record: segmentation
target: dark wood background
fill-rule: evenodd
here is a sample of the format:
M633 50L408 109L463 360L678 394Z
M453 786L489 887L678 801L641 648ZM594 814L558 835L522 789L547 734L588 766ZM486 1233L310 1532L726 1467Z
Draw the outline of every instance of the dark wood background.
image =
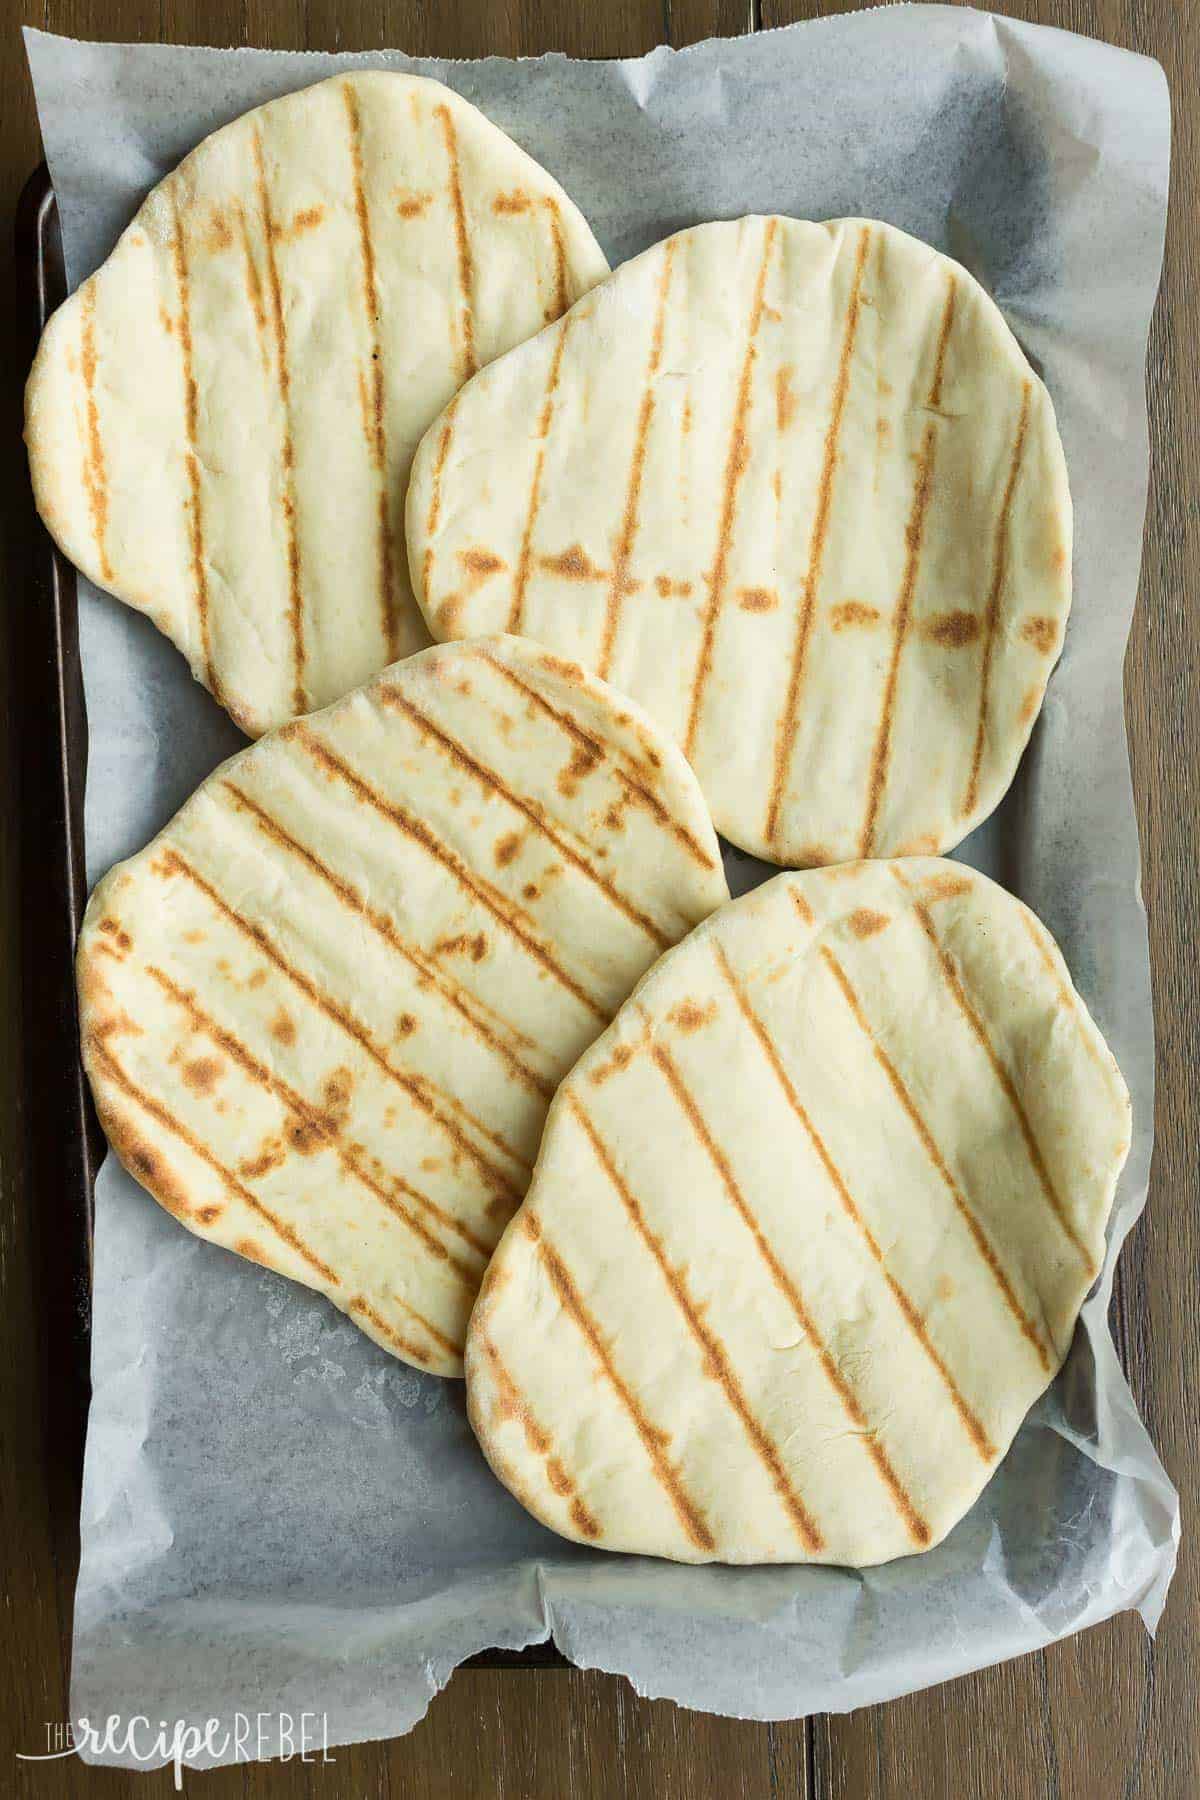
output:
M662 1800L790 1795L836 1800L1193 1800L1200 1794L1197 1692L1200 1559L1188 1539L1156 1645L1130 1615L1025 1659L883 1707L805 1722L764 1725L714 1718L639 1699L623 1679L578 1671L462 1670L409 1738L337 1751L334 1767L256 1766L184 1778L205 1797L310 1795L347 1800L490 1796L558 1800L627 1795ZM0 1530L5 1575L0 1630L0 1793L48 1797L169 1794L170 1776L91 1771L75 1763L17 1764L13 1753L45 1749L45 1722L65 1719L78 1494L71 1410L44 1296L44 1245L54 1250L54 1192L36 1192L22 1164L20 986L38 978L14 956L25 859L38 857L37 820L19 821L14 794L18 758L46 751L13 742L11 698L22 672L10 653L13 620L27 600L21 581L23 455L19 439L23 367L13 313L10 223L21 183L40 157L36 120L18 27L23 22L82 37L341 49L393 45L418 54L625 55L853 8L811 0L145 0L0 0L0 531L0 1478ZM1163 286L1151 344L1152 485L1141 591L1125 682L1155 976L1159 1064L1156 1149L1150 1207L1125 1251L1131 1383L1189 1513L1200 1467L1196 1272L1200 1265L1196 1009L1197 829L1200 810L1200 366L1195 347L1200 236L1200 0L1001 0L994 10L1103 37L1160 58L1171 82L1175 115L1171 215Z

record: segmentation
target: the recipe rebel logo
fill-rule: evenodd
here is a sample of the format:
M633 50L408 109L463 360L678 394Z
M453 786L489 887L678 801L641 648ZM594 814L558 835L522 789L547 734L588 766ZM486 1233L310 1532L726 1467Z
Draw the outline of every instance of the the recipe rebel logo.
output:
M217 1719L207 1719L202 1726L135 1715L126 1720L116 1713L99 1723L82 1716L78 1721L46 1722L46 1750L36 1753L17 1753L17 1760L29 1762L55 1761L85 1753L93 1760L117 1758L123 1763L173 1767L175 1789L182 1792L184 1768L201 1758L216 1764L271 1760L283 1763L332 1764L336 1760L329 1752L327 1714L314 1712L236 1714L230 1726Z

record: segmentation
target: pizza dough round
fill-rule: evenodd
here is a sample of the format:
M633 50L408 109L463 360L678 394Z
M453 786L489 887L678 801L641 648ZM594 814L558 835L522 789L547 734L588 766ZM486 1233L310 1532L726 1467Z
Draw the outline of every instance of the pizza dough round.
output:
M147 849L114 869L94 891L80 936L78 974L83 1057L102 1123L121 1162L187 1228L324 1293L383 1347L424 1369L459 1375L467 1317L489 1254L527 1186L548 1104L557 1084L655 960L728 896L715 836L691 769L638 710L594 678L525 642L502 638L423 652L316 717L289 724L217 769Z
M891 226L857 219L826 224L757 217L689 228L626 264L558 323L478 375L426 435L414 462L406 509L412 585L433 633L441 639L500 629L520 631L578 659L638 699L693 760L720 833L768 861L800 866L949 849L993 809L1010 783L1059 651L1070 601L1071 501L1051 401L990 298L965 269Z
M470 374L559 315L608 270L584 219L550 176L472 106L436 81L381 72L339 76L251 111L209 137L148 197L106 262L49 320L26 390L26 434L37 507L59 545L90 579L155 620L248 735L324 705L429 640L408 585L402 514L407 471L419 437Z
M659 962L557 1093L528 1197L499 1244L471 1319L466 1353L469 1417L496 1474L534 1515L563 1536L604 1548L690 1561L876 1563L936 1545L970 1507L1066 1354L1080 1306L1102 1263L1105 1222L1130 1141L1129 1098L1115 1062L1073 988L1058 948L1028 909L981 875L935 858L782 875L717 912Z

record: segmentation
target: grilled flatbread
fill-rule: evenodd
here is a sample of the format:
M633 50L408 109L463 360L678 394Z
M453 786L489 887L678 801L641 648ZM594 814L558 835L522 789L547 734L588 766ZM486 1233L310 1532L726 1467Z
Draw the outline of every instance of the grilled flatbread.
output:
M1071 511L1064 460L1049 398L990 298L963 268L896 229L860 219L824 225L755 217L688 229L628 263L558 323L475 378L427 434L413 464L406 523L414 591L437 638L503 629L521 632L577 658L641 702L693 761L720 832L754 854L789 866L934 852L957 844L997 803L1011 780L1060 647L1070 599Z
M256 109L209 137L147 199L105 264L49 321L26 391L26 433L37 506L61 548L93 581L152 618L186 655L193 670L250 736L337 698L381 668L430 642L408 586L401 513L410 460L422 432L475 370L557 317L608 268L584 220L554 180L472 106L439 83L389 72L339 76Z
M316 717L286 726L217 769L149 847L102 880L87 910L77 958L83 1055L104 1130L128 1170L191 1230L324 1293L384 1348L426 1370L459 1375L467 1316L492 1248L526 1188L553 1089L655 959L728 896L715 837L692 771L636 708L583 672L524 642L502 638L423 652Z
M472 1316L465 1353L470 1420L497 1475L535 1516L560 1534L594 1546L689 1561L875 1563L936 1545L969 1508L1065 1356L1080 1306L1101 1265L1105 1224L1130 1139L1129 1099L1119 1072L1047 932L1024 906L982 876L934 858L783 875L720 910L660 962L558 1090L529 1195L497 1248Z

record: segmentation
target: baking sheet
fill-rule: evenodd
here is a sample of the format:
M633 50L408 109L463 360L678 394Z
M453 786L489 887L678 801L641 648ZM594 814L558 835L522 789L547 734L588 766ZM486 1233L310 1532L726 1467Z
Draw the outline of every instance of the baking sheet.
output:
M781 1718L872 1703L1028 1650L1130 1607L1155 1626L1175 1562L1178 1500L1136 1415L1105 1321L1117 1251L1144 1202L1151 1149L1153 1056L1147 946L1123 720L1122 658L1136 591L1148 469L1143 360L1163 245L1170 115L1159 66L1081 38L954 7L895 7L624 62L414 60L394 52L349 56L92 45L25 33L73 286L100 262L148 189L203 135L253 105L350 66L408 69L447 81L546 165L582 208L614 265L682 225L751 211L883 217L959 257L988 285L1051 387L1066 447L1076 506L1076 588L1066 648L1018 780L996 816L960 852L1030 902L1053 931L1131 1086L1136 1133L1111 1224L1106 1264L1063 1373L1032 1413L981 1501L938 1550L872 1570L687 1568L571 1547L536 1525L493 1480L472 1443L459 1386L416 1373L379 1352L324 1301L183 1233L109 1157L97 1183L92 1405L86 1459L71 1701L73 1718L141 1715L192 1724L268 1714L262 1753L279 1751L274 1714L323 1714L329 1744L407 1731L460 1660L487 1645L518 1647L552 1634L573 1662L628 1674L640 1692L742 1717ZM80 581L80 627L91 736L85 825L90 879L147 841L208 771L243 741L152 625ZM735 889L762 872L735 854Z

